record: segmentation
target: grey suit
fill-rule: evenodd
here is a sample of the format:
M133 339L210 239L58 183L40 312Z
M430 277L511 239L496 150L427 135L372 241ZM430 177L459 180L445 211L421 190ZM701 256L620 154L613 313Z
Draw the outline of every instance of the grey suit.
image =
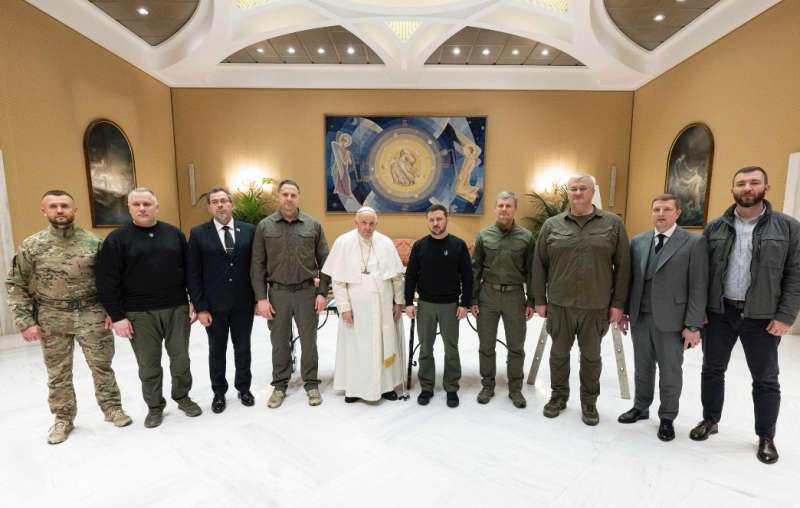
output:
M653 400L656 363L660 374L659 385L661 404L658 415L662 418L672 420L677 416L682 383L683 344L681 333L685 327L702 327L706 307L709 269L707 244L703 236L690 234L678 226L657 254L655 234L652 230L637 235L631 242L632 280L627 306L633 338L635 362L635 396L634 407L646 413Z

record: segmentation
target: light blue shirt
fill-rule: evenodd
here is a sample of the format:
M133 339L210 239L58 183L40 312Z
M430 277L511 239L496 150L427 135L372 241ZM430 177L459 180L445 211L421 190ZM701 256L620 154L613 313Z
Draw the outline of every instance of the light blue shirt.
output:
M750 220L743 220L735 209L734 216L735 240L728 259L728 264L724 284L724 297L731 300L744 301L751 281L750 269L753 249L753 231L758 221L766 211L766 205L760 215Z

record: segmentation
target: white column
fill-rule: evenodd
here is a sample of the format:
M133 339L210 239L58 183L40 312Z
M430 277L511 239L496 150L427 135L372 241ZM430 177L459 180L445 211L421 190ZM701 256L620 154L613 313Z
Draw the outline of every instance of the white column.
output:
M790 154L787 176L784 203L784 213L792 216L800 220L800 152ZM799 317L790 331L791 334L800 335L800 319Z
M0 280L4 281L8 273L14 253L14 249L10 211L2 151L0 149ZM17 333L19 333L13 323L12 317L7 305L7 294L4 285L0 290L0 336Z

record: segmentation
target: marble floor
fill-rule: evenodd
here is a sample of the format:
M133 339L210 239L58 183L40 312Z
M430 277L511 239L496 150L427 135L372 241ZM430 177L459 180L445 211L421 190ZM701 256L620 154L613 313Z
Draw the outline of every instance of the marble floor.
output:
M690 428L700 419L699 386L701 353L695 349L686 354L684 388L674 442L662 443L656 438L657 418L627 426L616 423L616 416L629 408L632 402L620 399L610 336L605 339L599 427L583 425L576 396L558 419L550 420L540 414L549 394L549 368L544 361L535 385L526 385L527 409L515 409L507 397L503 347L498 345L498 395L485 407L474 401L479 388L476 334L463 322L460 347L463 371L460 408L449 409L440 390L427 408L410 401L347 404L331 388L334 363L336 320L333 316L319 335L320 371L324 404L310 408L298 379L293 379L285 404L277 411L266 408L271 370L266 322L257 318L253 339L254 407L246 408L229 392L227 411L219 415L211 413L205 331L197 324L192 328L191 353L195 383L191 394L204 410L203 416L190 420L170 401L162 427L147 430L142 425L145 413L132 349L119 338L114 363L125 406L135 424L120 430L104 422L93 398L90 374L79 352L75 359L75 380L79 411L70 440L56 447L45 444L51 418L46 405L46 376L38 346L25 345L18 335L0 338L0 385L7 389L0 410L0 507L222 507L296 507L524 506L754 506L798 506L800 467L800 348L797 336L785 337L781 346L783 400L776 442L782 457L776 465L766 466L756 460L750 381L740 345L735 350L728 373L727 400L719 434L700 444L687 438ZM529 323L526 370L530 364L542 320L535 318ZM577 354L573 354L572 387L577 395ZM631 366L633 352L628 338L624 345ZM436 358L441 366L442 348L437 343ZM232 357L228 377L232 381Z

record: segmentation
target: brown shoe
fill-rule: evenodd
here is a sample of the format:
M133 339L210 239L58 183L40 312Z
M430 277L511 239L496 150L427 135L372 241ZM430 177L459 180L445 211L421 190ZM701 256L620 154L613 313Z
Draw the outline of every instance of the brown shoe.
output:
M67 439L69 434L74 428L73 422L69 421L57 419L51 427L50 426L47 442L52 445L58 444L63 442Z

